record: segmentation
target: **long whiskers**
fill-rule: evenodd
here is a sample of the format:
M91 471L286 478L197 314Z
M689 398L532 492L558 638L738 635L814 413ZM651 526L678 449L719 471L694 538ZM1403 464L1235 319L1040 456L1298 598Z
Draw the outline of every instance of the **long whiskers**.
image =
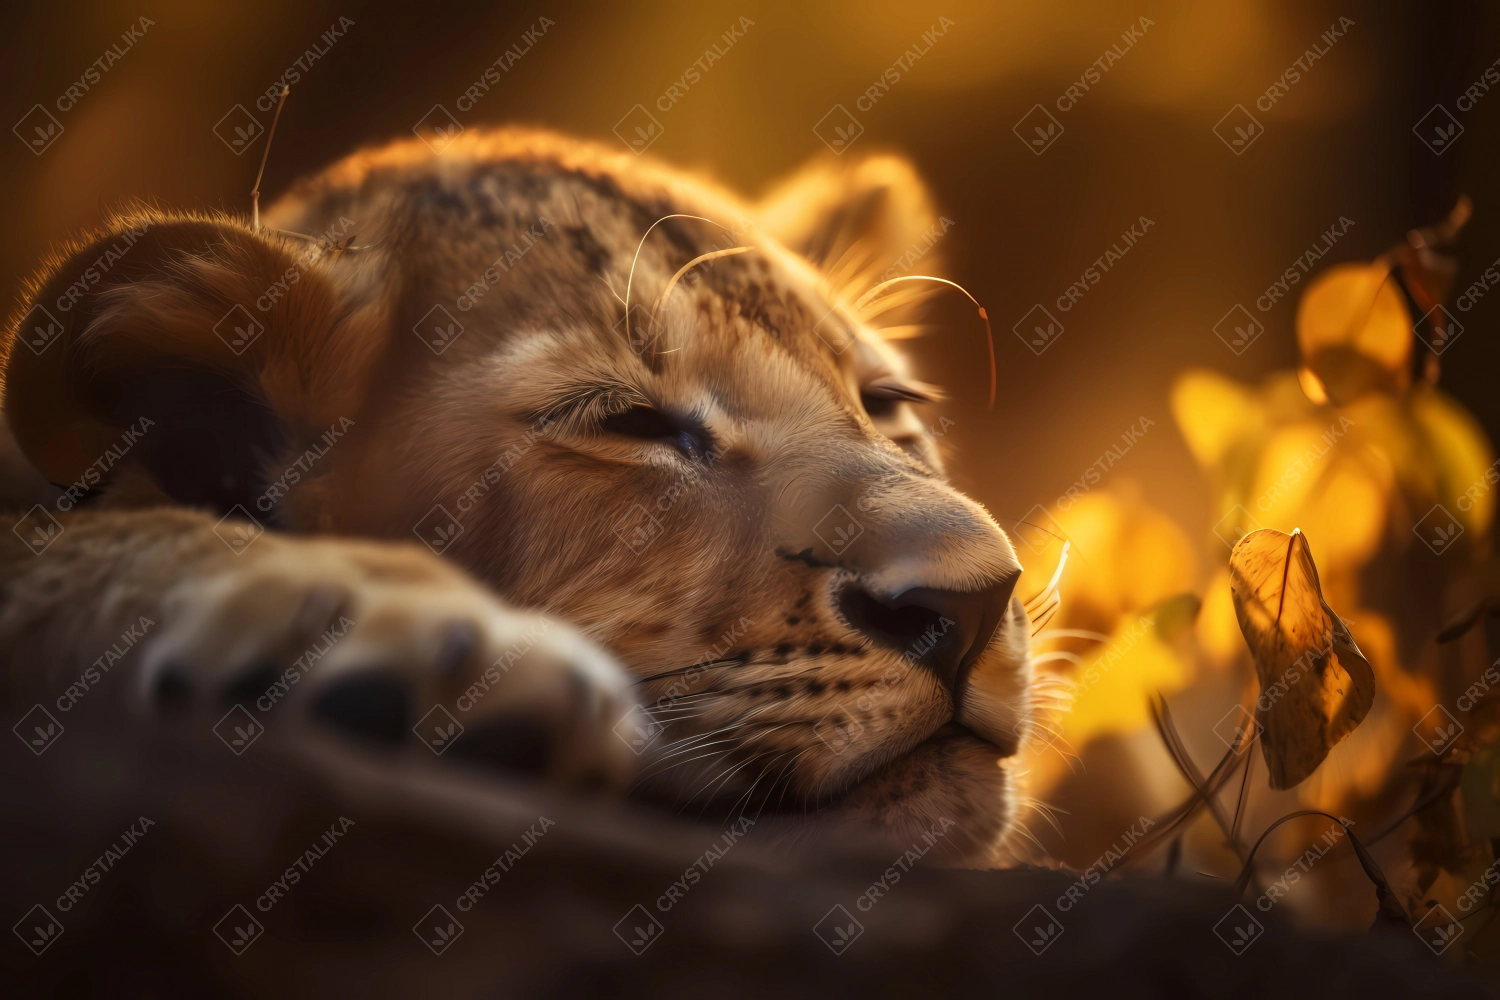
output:
M923 275L904 275L881 282L863 294L855 303L855 311L861 311L874 299L879 296L887 289L901 282L914 281L929 281L939 283L956 289L971 301L976 307L985 326L989 359L990 385L989 392L989 408L993 408L996 395L997 379L995 353L992 329L987 312L974 296L956 282L939 277Z
M634 253L627 281L627 287L625 297L625 338L628 345L632 343L630 327L630 303L634 272L638 262L641 251L647 238L654 229L663 222L675 218L688 218L706 222L718 226L722 229L730 229L715 220L700 216L684 213L673 213L661 217L651 224L643 234Z
M651 310L651 323L655 330L657 322L657 314L669 304L671 295L679 281L685 274L700 263L710 260L747 252L755 248L748 246L742 246L718 250L700 255L681 267L672 277Z
M743 662L736 658L722 658L714 660L704 661L662 672L643 678L638 679L634 682L637 686L647 684L659 680L684 674L692 670L733 664Z

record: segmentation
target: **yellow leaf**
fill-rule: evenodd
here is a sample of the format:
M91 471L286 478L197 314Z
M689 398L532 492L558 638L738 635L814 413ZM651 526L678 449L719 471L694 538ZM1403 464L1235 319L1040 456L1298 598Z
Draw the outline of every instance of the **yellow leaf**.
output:
M1149 722L1149 696L1155 692L1174 693L1186 687L1193 677L1191 666L1170 646L1170 636L1161 634L1148 615L1123 615L1109 643L1078 665L1073 675L1071 706L1062 721L1062 731L1069 744L1077 749L1108 733L1129 733ZM1175 622L1167 628L1170 633L1185 626L1187 608L1173 607L1168 612Z
M1107 630L1120 614L1149 607L1159 601L1192 588L1196 581L1196 561L1191 544L1174 521L1142 500L1127 483L1114 490L1098 490L1059 506L1057 520L1073 544L1074 557L1064 589L1067 615L1071 624Z
M1171 390L1171 408L1175 419L1191 451L1201 467L1208 469L1221 465L1232 446L1264 422L1264 406L1252 390L1215 372L1195 368L1178 376Z
M1411 393L1411 413L1430 451L1436 474L1435 492L1438 500L1451 508L1467 530L1482 534L1488 531L1492 523L1495 506L1494 487L1500 476L1494 476L1495 455L1483 430L1476 419L1456 401L1435 388Z
M1273 789L1293 788L1322 763L1331 748L1351 732L1366 715L1374 699L1375 685L1373 670L1342 622L1323 599L1318 576L1305 536L1296 529L1290 535L1267 528L1246 534L1235 546L1230 557L1231 586L1240 627L1252 654L1262 686L1255 717L1263 728L1262 743Z
M1244 643L1238 628L1228 571L1220 568L1205 589L1202 610L1197 620L1196 636L1200 648L1212 665L1222 668L1234 662L1244 652Z
M1387 266L1376 264L1341 264L1327 269L1308 285L1299 302L1296 319L1297 337L1303 360L1325 397L1339 405L1372 391L1394 394L1409 386L1413 335L1411 318L1403 298Z

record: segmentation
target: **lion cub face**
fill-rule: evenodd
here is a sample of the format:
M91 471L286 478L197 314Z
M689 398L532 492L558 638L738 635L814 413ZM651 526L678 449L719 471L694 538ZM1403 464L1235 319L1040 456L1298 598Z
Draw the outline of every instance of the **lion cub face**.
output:
M583 628L632 670L652 724L619 732L643 757L641 793L708 816L749 816L793 839L866 833L899 848L937 836L952 859L987 860L1013 821L1008 763L1028 717L1027 617L1012 593L1021 566L989 514L946 483L933 438L916 408L934 394L848 305L933 223L927 200L907 168L886 158L846 170L813 169L754 208L649 162L531 131L470 132L436 158L415 142L360 154L299 185L266 214L274 230L341 236L310 245L219 219L151 217L116 286L89 300L87 351L46 355L23 373L35 399L12 389L18 436L56 482L116 424L168 402L194 417L161 423L215 439L210 461L196 439L160 433L120 489L229 511L239 506L284 529L420 540L463 565L517 605L553 613ZM238 307L254 322L252 340L236 348L211 332ZM269 485L311 447L317 458L266 505ZM63 406L79 415L63 437L38 415Z
M431 532L447 552L516 603L553 612L582 626L633 670L654 726L620 734L644 754L643 791L706 814L784 815L794 836L853 826L904 844L941 830L954 857L980 857L1008 827L1011 815L1006 764L1027 716L1026 617L1011 592L1020 568L1006 537L981 507L949 486L916 405L930 395L896 352L831 296L823 274L748 221L751 213L673 178L670 200L638 163L590 151L495 167L479 145L450 189L455 217L490 213L498 232L471 226L455 248L452 221L430 235L455 262L447 287L463 294L442 306L464 330L435 359L405 330L407 362L352 479L383 492L352 529ZM670 218L641 243L652 222L674 211L724 220L723 224ZM419 317L433 301L419 298L404 311ZM697 260L733 246L750 250Z

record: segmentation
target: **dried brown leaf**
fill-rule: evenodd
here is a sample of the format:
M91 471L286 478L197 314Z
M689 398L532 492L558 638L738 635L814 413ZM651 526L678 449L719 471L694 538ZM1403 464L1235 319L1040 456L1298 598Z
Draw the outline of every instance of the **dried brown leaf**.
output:
M1323 599L1317 571L1305 536L1297 529L1290 534L1263 528L1245 535L1233 549L1229 565L1234 605L1240 628L1254 659L1261 686L1255 718L1263 728L1262 745L1273 788L1286 789L1300 783L1322 763L1329 751L1362 721L1372 704L1375 688L1374 672L1342 621Z

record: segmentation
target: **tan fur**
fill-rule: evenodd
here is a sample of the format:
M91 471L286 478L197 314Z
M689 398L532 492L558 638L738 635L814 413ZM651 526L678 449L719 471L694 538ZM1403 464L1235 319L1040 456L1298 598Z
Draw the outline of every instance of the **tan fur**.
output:
M122 433L119 382L145 372L213 369L265 402L284 430L279 453L258 457L260 482L275 483L331 425L348 425L266 509L279 527L236 553L214 535L218 516L144 506L170 497L140 448L112 467L98 513L56 513L64 532L38 556L6 538L0 634L12 707L49 697L135 615L163 618L116 687L145 702L168 661L192 663L198 689L227 685L247 662L295 649L298 615L331 587L358 628L297 695L335 687L341 674L380 660L411 683L419 713L470 688L538 614L563 624L486 698L485 714L525 709L561 735L554 775L620 777L635 757L615 732L657 731L630 707L638 701L663 725L635 787L681 806L798 807L767 823L791 841L862 831L903 846L942 824L954 859L990 860L1014 819L1008 759L1030 713L1025 614L1016 603L973 673L961 703L925 669L852 631L834 605L837 588L982 590L1019 569L1009 543L984 509L946 484L934 440L910 403L867 414L860 390L880 378L913 385L906 361L853 313L850 303L875 266L905 251L931 204L907 166L888 157L847 171L814 170L781 189L759 210L706 183L632 156L530 130L468 131L438 158L415 140L357 154L300 184L268 211L260 234L233 219L156 214L113 220L113 235L148 220L147 234L67 312L63 337L39 354L9 346L5 412L28 458L53 481L66 486ZM712 439L712 460L692 461L667 444L599 432L599 419L634 404L690 415ZM72 245L44 268L25 303L55 304L112 237L109 232ZM237 302L264 323L266 333L237 357L210 331ZM480 622L481 640L448 675L431 677L449 620ZM440 507L462 530L439 548L480 584L417 547ZM439 354L413 326L440 305L464 328ZM754 249L690 268L649 325L649 311L675 274L696 257L740 244ZM835 549L822 522L840 505L859 523L858 540ZM829 722L852 718L863 732L837 750L820 737ZM622 336L628 286L634 326L654 339L639 353ZM819 334L831 321L857 335L838 353ZM337 235L339 247L316 246L276 231ZM299 273L266 309L254 304L292 269ZM668 220L640 243L651 223L675 212L715 221ZM636 691L582 633L639 680ZM399 540L398 544L297 537L312 534ZM638 551L625 541L639 525L650 529ZM859 211L836 209L840 184Z

